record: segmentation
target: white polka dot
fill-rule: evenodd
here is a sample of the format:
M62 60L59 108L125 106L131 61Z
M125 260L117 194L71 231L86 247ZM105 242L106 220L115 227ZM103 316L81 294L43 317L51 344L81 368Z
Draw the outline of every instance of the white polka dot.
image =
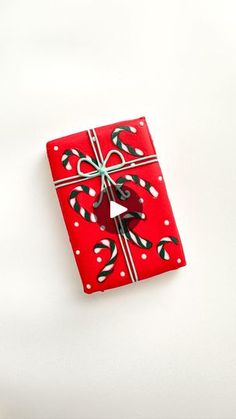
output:
M180 258L178 258L177 261L178 265L179 264L182 262Z
M134 161L132 164L131 162L131 167L134 167L135 165Z
M100 258L99 256L97 259L97 262L99 262L99 264L102 260L101 256Z
M159 181L162 181L163 179L162 175L161 177L160 175L158 178Z
M105 230L105 226L103 225L100 226L101 231L104 231Z
M124 277L125 276L125 272L123 271L121 271L120 274L121 277Z
M142 199L141 197L139 200L139 203L143 203L144 201L143 197Z
M164 225L168 226L170 224L169 220L165 220L164 223Z
M75 252L77 256L78 255L80 254L80 250L76 250Z
M139 124L141 125L139 126L144 126L144 122L142 121L141 120Z
M77 227L79 226L79 222L74 222L74 226Z
M141 256L141 257L143 260L147 259L147 255L143 253Z
M58 151L59 147L58 146L54 146L54 150L57 151Z
M91 284L87 284L86 287L87 289L91 289Z

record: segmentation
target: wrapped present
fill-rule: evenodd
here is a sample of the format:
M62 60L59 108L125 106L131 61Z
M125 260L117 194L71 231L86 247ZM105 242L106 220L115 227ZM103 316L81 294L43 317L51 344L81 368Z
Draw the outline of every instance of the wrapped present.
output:
M184 253L155 149L145 118L125 121L92 129L47 142L47 152L56 189L75 258L82 280L84 292L91 293L133 283L186 265Z

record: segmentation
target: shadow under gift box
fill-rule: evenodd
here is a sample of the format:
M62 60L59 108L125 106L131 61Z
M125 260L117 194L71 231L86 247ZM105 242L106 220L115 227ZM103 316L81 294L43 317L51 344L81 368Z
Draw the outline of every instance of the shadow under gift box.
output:
M163 177L151 136L145 118L124 121L67 136L47 142L47 152L52 174L61 208L75 258L82 280L85 293L91 293L109 289L136 282L186 265L181 241L167 193ZM126 186L138 198L137 206L129 206L128 212L111 219L105 208L109 208L110 201L115 201L122 205L128 206L129 197L125 196ZM95 211L104 208L104 219L98 218Z

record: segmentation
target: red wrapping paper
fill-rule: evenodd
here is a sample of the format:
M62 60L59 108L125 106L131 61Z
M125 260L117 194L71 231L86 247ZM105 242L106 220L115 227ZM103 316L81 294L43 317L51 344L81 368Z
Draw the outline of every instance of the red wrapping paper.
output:
M56 189L61 208L75 258L83 284L84 292L91 293L117 287L141 280L184 266L186 263L181 241L169 200L159 162L155 162L130 168L125 167L115 173L108 173L114 181L129 175L135 175L140 182L128 181L123 186L124 191L127 184L140 198L142 202L145 219L140 219L135 227L132 227L132 219L128 225L135 235L151 243L150 247L142 247L136 242L118 235L113 219L105 217L103 224L85 219L71 204L76 202L90 214L95 213L93 205L99 196L101 188L101 175L90 179L84 179L78 178L80 182L65 185ZM136 149L143 151L141 156L148 156L156 154L152 139L145 118L144 117L133 120L128 120L109 125L96 128L96 133L99 141L103 156L106 156L109 151L114 150L121 152L126 162L132 161L141 157L139 154L135 156L129 152ZM95 159L96 157L87 131L78 133L47 142L47 152L53 179L55 181L78 175L77 163L81 156L71 153L65 161L65 150L77 150ZM96 192L94 197L82 191L75 198L70 200L72 191L80 185L84 185ZM121 145L111 139L115 129L123 127L132 127L133 132L122 130L114 140L120 139ZM112 154L106 166L116 165L120 162L119 156ZM84 162L80 166L84 173L90 172L97 169ZM124 253L124 248L127 257L127 242L136 273L135 280L130 257L128 257L129 268ZM151 186L158 196L153 196L147 187L148 181ZM108 197L105 193L101 205L108 205ZM126 201L117 200L121 204L126 206ZM142 181L140 179L146 181L145 187Z

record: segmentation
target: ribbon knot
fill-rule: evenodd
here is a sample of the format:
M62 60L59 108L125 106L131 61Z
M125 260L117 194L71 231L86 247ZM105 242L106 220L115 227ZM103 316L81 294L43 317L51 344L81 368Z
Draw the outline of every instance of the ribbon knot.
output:
M121 169L126 163L124 157L120 151L116 150L110 150L102 163L95 163L91 158L87 157L80 158L77 165L77 171L80 176L89 179L94 178L100 176L101 178L101 189L99 199L93 205L95 209L101 204L105 190L106 186L105 178L113 185L119 190L120 194L125 198L129 197L129 191L122 191L121 185L116 183L111 177L109 173L116 169ZM85 162L94 167L96 170L92 172L88 173L81 171L81 163ZM115 165L107 166L107 163L111 156L117 154L120 158L121 162Z

